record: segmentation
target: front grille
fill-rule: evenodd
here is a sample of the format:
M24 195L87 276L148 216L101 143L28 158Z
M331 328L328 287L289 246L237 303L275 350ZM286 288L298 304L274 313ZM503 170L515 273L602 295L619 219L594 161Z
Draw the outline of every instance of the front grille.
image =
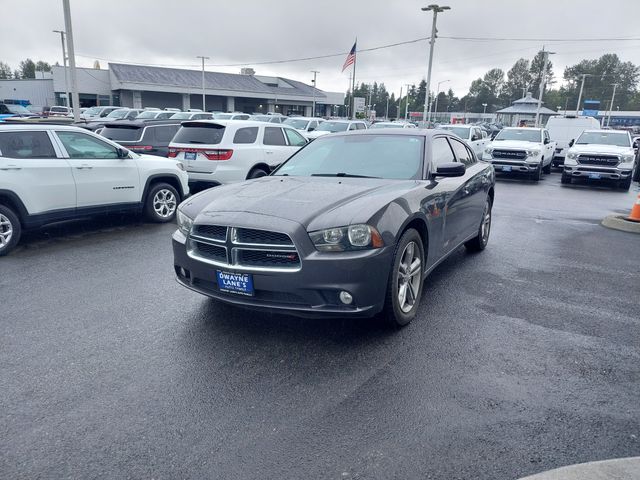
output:
M212 239L214 240L225 241L226 238L227 228L226 226L210 225L202 225L200 224L193 227L193 234L196 235Z
M521 163L505 161L493 161L492 164L495 165L518 166L523 164L521 164Z
M605 155L578 155L578 163L586 165L616 166L619 162L619 158L617 156Z
M206 243L194 241L192 242L194 246L194 250L198 252L202 256L209 259L222 262L226 262L227 258L226 249L225 247L213 245Z
M292 245L292 242L289 236L283 233L262 230L242 228L236 228L237 243L259 244L274 245Z
M493 150L492 154L493 158L508 159L519 160L523 160L527 157L526 151L516 150Z
M256 250L238 250L237 258L239 264L249 266L267 267L272 266L299 266L300 262L297 252L282 251Z
M577 167L576 170L579 171L583 172L602 173L610 173L614 174L619 173L616 169L607 168L603 168L593 169Z

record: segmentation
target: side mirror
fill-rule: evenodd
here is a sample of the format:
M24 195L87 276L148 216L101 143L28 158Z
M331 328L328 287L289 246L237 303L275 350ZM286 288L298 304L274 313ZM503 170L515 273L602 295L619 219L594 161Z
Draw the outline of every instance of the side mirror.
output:
M123 148L119 147L118 149L117 147L117 157L120 159L128 158L129 154L129 151Z
M315 127L311 127L306 131L310 132L315 130Z
M457 177L464 176L466 169L465 165L461 163L455 162L448 163L444 163L437 166L435 174L432 176L449 177Z
M638 149L640 144L638 140L637 140L633 142L633 148L637 150Z
M544 142L545 145L550 143L550 139L546 138L545 137Z
M472 135L471 140L472 141L480 140L479 139L477 135L476 135Z
M575 141L573 138L571 141L570 139L569 146L570 147L572 147L574 145Z

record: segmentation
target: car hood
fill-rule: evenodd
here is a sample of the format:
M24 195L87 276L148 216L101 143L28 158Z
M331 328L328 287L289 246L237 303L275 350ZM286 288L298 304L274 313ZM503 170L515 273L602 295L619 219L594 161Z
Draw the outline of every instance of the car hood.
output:
M610 145L592 144L587 144L581 145L575 145L568 151L576 154L592 153L613 154L628 154L633 153L633 149L630 147L623 147Z
M365 222L379 210L398 197L417 186L419 182L415 180L397 180L332 177L299 177L271 176L210 189L187 200L181 207L186 214L192 217L199 215L205 217L225 213L237 213L236 218L241 219L243 214L249 214L280 218L295 222L304 226L308 231Z
M538 142L533 142L513 140L506 140L502 141L500 140L496 141L494 140L491 145L493 148L500 149L526 149L539 148L542 144Z

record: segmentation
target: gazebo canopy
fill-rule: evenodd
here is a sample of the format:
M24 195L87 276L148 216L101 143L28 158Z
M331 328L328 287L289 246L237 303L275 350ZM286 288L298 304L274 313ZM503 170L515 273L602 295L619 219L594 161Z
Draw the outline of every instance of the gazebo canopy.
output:
M495 113L501 114L514 115L535 115L538 109L538 98L533 98L531 93L528 91L525 97L513 102L512 106L499 110ZM540 115L549 115L556 114L556 112L548 108L541 106L540 109Z

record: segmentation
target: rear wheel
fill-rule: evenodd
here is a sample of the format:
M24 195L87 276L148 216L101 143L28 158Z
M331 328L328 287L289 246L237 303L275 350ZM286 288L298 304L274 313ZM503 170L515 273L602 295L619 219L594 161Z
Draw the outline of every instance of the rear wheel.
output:
M148 220L158 223L164 223L172 221L175 217L179 200L179 195L174 187L166 183L159 183L151 186L147 196L144 208L144 213Z
M561 178L561 183L564 184L571 184L572 180L570 175L563 172Z
M17 244L21 236L21 226L19 218L12 209L4 205L0 205L0 256L7 255Z
M420 300L423 282L422 276L425 262L425 257L422 239L416 229L408 229L400 238L395 251L387 288L384 313L387 321L395 327L401 327L410 323L416 315Z
M268 175L268 171L267 173L263 168L258 167L253 169L248 173L247 179L253 179L263 177Z
M478 252L483 250L486 248L489 238L491 226L492 214L492 202L490 197L487 197L480 226L478 231L478 235L465 243L465 247L472 252Z

